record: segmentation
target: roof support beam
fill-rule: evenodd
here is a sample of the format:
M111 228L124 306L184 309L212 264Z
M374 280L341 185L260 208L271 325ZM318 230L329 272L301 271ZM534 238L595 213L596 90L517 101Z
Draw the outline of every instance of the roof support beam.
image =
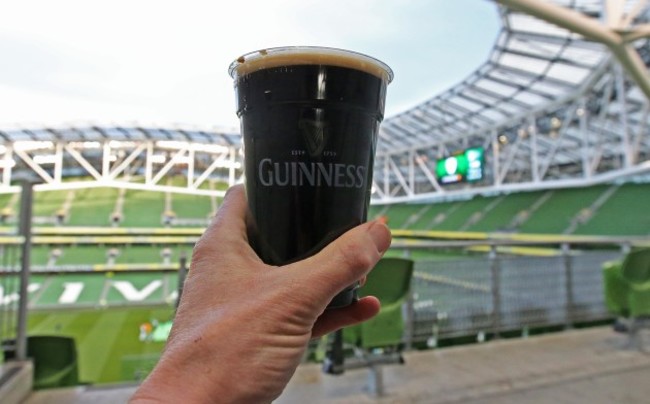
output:
M514 10L521 11L532 15L606 45L617 58L645 95L650 101L650 79L645 64L632 45L628 44L622 35L610 28L603 25L595 19L586 16L577 11L565 8L554 3L537 0L494 0L499 3ZM618 9L614 1L610 0L605 3L613 12Z

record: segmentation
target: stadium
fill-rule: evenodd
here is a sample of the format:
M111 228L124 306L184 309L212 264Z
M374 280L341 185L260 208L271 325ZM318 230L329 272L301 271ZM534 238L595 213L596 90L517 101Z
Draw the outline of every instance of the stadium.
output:
M407 351L429 350L611 324L620 316L632 322L650 314L647 271L628 288L618 272L629 253L650 249L650 138L648 134L650 119L650 45L648 30L650 8L646 1L573 1L496 0L501 26L489 58L461 83L398 115L388 116L381 125L376 153L369 219L383 219L393 232L393 245L386 256L414 262L404 302L404 324L398 326L396 345ZM146 377L161 355L194 245L218 209L227 188L243 181L244 152L238 131L185 125L90 125L0 128L0 247L2 252L1 327L5 353L16 354L20 320L24 321L28 338L61 337L74 341L75 362L57 378L50 374L34 379L34 388L135 383ZM307 362L322 362L331 352L332 339L313 342ZM29 267L28 283L20 287L21 267ZM627 292L636 306L626 307L619 299ZM17 321L22 300L28 317ZM374 392L383 390L382 382L374 378ZM38 341L31 354L38 356Z

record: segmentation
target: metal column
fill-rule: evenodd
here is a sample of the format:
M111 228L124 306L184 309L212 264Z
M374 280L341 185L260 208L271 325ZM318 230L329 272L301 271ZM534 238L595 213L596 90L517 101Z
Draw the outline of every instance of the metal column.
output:
M16 342L16 360L23 361L27 359L27 320L28 290L30 267L31 241L31 225L32 213L33 191L33 182L30 180L24 180L22 187L20 215L19 232L23 239L23 243L21 249L21 265L18 312Z

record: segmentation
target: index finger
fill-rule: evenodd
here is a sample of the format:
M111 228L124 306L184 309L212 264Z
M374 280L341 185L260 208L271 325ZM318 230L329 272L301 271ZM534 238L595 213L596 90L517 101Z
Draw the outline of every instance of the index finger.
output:
M197 243L194 249L194 256L217 256L222 257L221 251L235 251L250 258L259 259L248 243L246 220L248 210L248 206L244 186L240 184L232 187L228 190L222 204L214 218Z

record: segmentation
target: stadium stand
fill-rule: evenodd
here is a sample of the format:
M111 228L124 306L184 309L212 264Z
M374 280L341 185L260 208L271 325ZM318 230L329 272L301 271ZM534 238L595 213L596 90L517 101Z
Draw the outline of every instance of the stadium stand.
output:
M614 184L605 184L588 187L512 193L505 195L487 197L477 196L470 199L452 202L436 202L428 204L416 203L393 204L386 207L377 206L372 208L370 217L386 216L391 229L462 231L479 232L517 232L539 234L623 235L645 235L650 233L650 218L643 213L646 209L644 205L650 192L650 184L639 184L629 183L621 186ZM576 231L571 230L575 223Z
M175 214L175 219L171 224L175 226L187 226L206 227L210 217L216 212L217 204L216 198L204 197L197 197L189 195L176 194L171 196L172 200L172 209Z
M369 217L386 217L392 229L541 233L555 238L567 232L582 235L650 235L647 211L649 184L622 183L639 174L638 181L648 180L647 100L636 83L624 74L604 46L565 29L504 8L498 10L504 24L488 62L458 86L384 122L379 137L373 198L385 205L371 206ZM43 140L69 145L103 176L55 179L36 192L35 223L62 231L75 225L76 237L118 224L115 230L156 229L166 226L203 228L222 194L201 195L201 191L219 191L241 179L240 137L234 132L210 129L86 125L78 127L0 130L6 144ZM148 264L177 261L184 242L136 246L132 240L113 244L104 242L37 245L32 251L33 267L54 267L63 273L33 273L31 277L29 330L32 335L72 335L79 349L80 380L99 383L142 379L158 359L163 343L138 339L142 324L170 320L178 281L176 273L144 272ZM600 298L601 280L592 269L618 256L613 243L606 252L562 251L553 245L550 257L500 255L498 269L479 249L438 253L415 268L419 343L436 344L438 336L461 337L538 326L571 326L572 321L603 321ZM473 145L485 145L485 178L479 183L440 186L433 173L437 160ZM153 158L180 152L190 145L197 150L187 168L153 169ZM1 217L9 224L16 224L18 195L0 194ZM586 1L559 2L589 16L600 16L602 2ZM77 159L64 152L55 164L71 172L83 172ZM650 42L644 39L633 43L648 65ZM16 169L29 169L26 158L4 152L3 159L15 158ZM93 188L69 190L65 181L90 182ZM39 145L29 154L50 154L54 147ZM2 192L11 192L11 181L2 181ZM648 21L648 10L639 13L640 21ZM84 266L82 274L63 272ZM138 269L142 272L121 272L117 269ZM103 157L117 157L117 162L105 161ZM402 251L390 251L388 255L401 255Z
M614 328L620 331L629 331L630 345L643 349L643 342L639 335L640 331L645 328L650 328L650 248L631 251L621 261L607 262L602 266L604 284L605 302L607 309L618 317Z
M51 192L36 193L33 209L33 222L40 225L55 225L58 223L57 216L61 211L68 195L68 191L49 191Z
M65 224L69 226L110 226L111 216L113 212L118 193L118 190L111 188L87 188L75 191L75 199L70 208L69 217Z
M369 371L368 384L367 388L374 396L383 396L382 373L381 365L388 364L403 364L404 360L401 353L405 345L404 340L406 319L412 312L408 305L414 264L412 260L401 258L382 258L368 276L367 281L360 293L362 296L369 295L376 296L382 304L380 311L375 317L361 324L343 329L334 333L329 350L323 364L324 372L332 374L342 374L346 370L367 367ZM354 350L355 356L352 360L343 358L345 344Z
M456 203L455 209L451 209L446 212L444 220L432 228L432 230L439 230L456 231L460 230L465 223L475 214L479 213L487 207L492 202L492 198L488 198L480 196L477 196L472 199Z
M413 261L401 258L382 258L368 276L367 281L362 290L362 295L376 296L382 304L380 312L376 317L360 325L346 328L344 332L344 340L357 347L369 352L374 348L391 348L396 350L403 344L404 322L403 310L408 300L413 270Z
M387 224L392 228L406 228L406 226L410 217L415 214L421 209L422 205L418 204L396 204L388 206L390 207L385 211L383 215L388 218Z
M154 320L165 321L171 317L174 308L162 306L157 308L138 308L134 307L107 309L100 315L94 310L73 310L54 312L34 312L29 319L30 333L34 335L66 335L74 337L77 346L79 365L79 379L85 382L100 383L113 383L123 381L140 381L147 375L157 360L165 343L151 341L141 342L138 337L141 324Z
M604 185L599 185L591 187L560 190L554 190L552 196L526 221L519 227L519 231L525 233L533 233L562 234L570 225L573 218L583 209L587 207L610 186Z
M164 194L160 193L140 191L127 191L125 198L123 214L123 219L119 226L128 227L157 227L164 223L162 222L164 210Z
M88 265L105 263L107 260L107 248L100 246L72 246L70 247L61 247L62 251L60 257L57 259L56 264L61 266L72 265Z
M510 194L500 199L499 203L488 211L482 211L480 217L475 223L465 227L461 230L486 232L501 231L512 231L517 229L510 226L514 218L522 212L531 207L544 193L540 191L530 192Z
M596 211L590 219L576 229L575 234L596 234L627 235L632 234L639 235L650 234L650 214L648 214L648 203L650 196L650 184L635 184L630 183L624 184L617 188L616 192Z
M410 228L416 230L427 230L431 229L434 225L437 217L438 218L440 214L442 216L447 204L437 204L429 204L426 210L422 211L421 209L421 216L415 221L411 224Z

